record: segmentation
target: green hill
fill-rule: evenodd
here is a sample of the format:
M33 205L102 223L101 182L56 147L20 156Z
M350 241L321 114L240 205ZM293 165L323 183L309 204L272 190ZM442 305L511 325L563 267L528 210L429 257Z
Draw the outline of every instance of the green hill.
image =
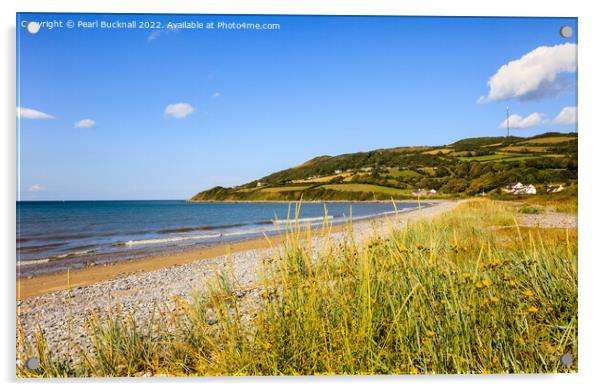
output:
M412 192L418 189L436 190L427 195L431 197L447 197L468 196L483 192L490 192L517 181L533 184L541 190L547 184L563 184L568 187L577 183L577 133L545 133L531 137L484 137L463 139L445 146L427 146L399 147L331 156L320 156L291 168L276 172L248 183L231 188L217 187L201 192L192 197L191 201L262 200L320 200L358 200L415 198Z

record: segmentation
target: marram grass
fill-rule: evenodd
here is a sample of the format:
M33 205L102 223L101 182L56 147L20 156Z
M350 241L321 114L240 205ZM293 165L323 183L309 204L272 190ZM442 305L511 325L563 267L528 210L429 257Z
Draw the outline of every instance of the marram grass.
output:
M96 353L73 350L74 359L53 356L40 331L31 343L21 334L18 345L20 362L33 355L40 359L41 368L32 372L18 365L18 376L58 377L62 376L237 375L398 374L501 373L541 373L577 371L577 231L572 230L518 228L516 208L494 200L467 201L451 212L429 221L414 222L402 229L390 227L386 236L375 235L362 243L354 241L351 224L345 241L331 241L327 231L319 247L312 248L308 231L296 225L289 226L281 256L264 260L260 285L240 288L221 273L206 294L199 294L179 303L176 310L158 310L152 321L138 325L134 314L124 314L116 307L103 317L92 315L87 321L88 331ZM575 360L571 367L564 367L558 358L564 353L571 353ZM245 300L238 292L246 292Z

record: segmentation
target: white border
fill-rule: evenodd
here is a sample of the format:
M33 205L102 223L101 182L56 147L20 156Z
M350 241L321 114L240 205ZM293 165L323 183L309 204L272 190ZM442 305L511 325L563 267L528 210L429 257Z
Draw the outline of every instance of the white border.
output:
M0 98L3 123L0 158L1 162L2 194L0 234L3 256L0 260L4 273L2 289L7 311L2 322L1 378L8 386L41 387L64 390L85 387L94 390L108 387L107 380L96 382L70 381L14 382L14 305L15 173L15 53L15 12L96 12L137 13L329 14L488 16L564 16L579 17L579 79L580 165L579 234L580 245L579 268L579 375L511 376L348 377L322 378L286 378L222 379L210 378L176 381L178 387L211 387L231 389L250 386L265 389L304 389L308 387L358 389L374 386L392 388L424 389L501 390L523 386L545 389L573 390L587 388L600 383L598 376L602 353L600 342L602 319L600 308L602 270L599 244L600 204L602 168L600 149L602 128L600 121L600 74L602 67L599 51L602 23L595 1L549 1L502 0L497 2L469 0L296 0L214 0L210 1L178 0L94 0L83 2L64 0L4 0L0 2L2 27L1 73L3 90ZM160 389L173 380L145 381L143 387L151 389ZM132 387L132 381L113 381L109 387Z

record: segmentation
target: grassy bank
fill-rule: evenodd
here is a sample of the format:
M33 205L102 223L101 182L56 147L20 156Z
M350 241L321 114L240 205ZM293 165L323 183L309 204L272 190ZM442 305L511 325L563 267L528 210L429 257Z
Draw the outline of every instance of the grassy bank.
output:
M192 197L192 201L262 201L277 200L281 201L312 200L365 200L412 199L412 189L435 189L438 193L430 196L448 198L471 197L481 193L497 193L502 188L516 181L536 185L538 193L546 192L546 185L562 184L566 187L572 187L577 184L578 175L578 133L545 133L531 137L481 137L464 139L448 145L399 147L352 153L334 156L321 155L300 164L235 187L216 187L202 191Z
M576 186L572 186L560 193L550 194L542 193L535 195L515 195L502 193L498 194L492 193L491 198L495 200L513 201L522 203L526 207L540 208L540 209L575 215L578 213L578 189Z
M30 343L22 334L18 339L19 364L17 369L20 376L92 376L201 375L377 374L539 372L576 371L577 361L568 369L559 363L559 356L568 351L577 359L577 230L518 228L513 217L518 214L517 205L482 199L464 203L451 212L432 220L411 223L406 229L391 228L385 237L374 233L372 238L361 243L354 241L350 231L345 242L330 242L327 234L318 248L312 248L305 229L291 226L281 256L264 260L261 283L257 286L240 286L225 274L220 274L207 292L180 301L175 311L157 310L156 317L147 324L138 324L135 316L114 307L107 316L90 315L88 331L95 347L95 352L84 352L73 346L74 360L53 355L48 349L41 331ZM41 369L34 371L24 370L22 362L33 355L40 359Z

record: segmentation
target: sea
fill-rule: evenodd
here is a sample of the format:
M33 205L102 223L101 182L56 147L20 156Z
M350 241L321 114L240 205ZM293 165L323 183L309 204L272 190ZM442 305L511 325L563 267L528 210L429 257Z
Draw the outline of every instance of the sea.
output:
M162 201L19 201L16 206L17 223L16 233L17 276L23 277L94 265L119 262L147 256L197 249L229 241L237 241L282 232L295 219L304 225L318 226L327 222L333 224L342 223L352 217L353 221L415 210L420 205L415 202L373 202L277 203L266 202L248 203L225 202L195 203L182 200ZM419 207L429 207L423 203Z

